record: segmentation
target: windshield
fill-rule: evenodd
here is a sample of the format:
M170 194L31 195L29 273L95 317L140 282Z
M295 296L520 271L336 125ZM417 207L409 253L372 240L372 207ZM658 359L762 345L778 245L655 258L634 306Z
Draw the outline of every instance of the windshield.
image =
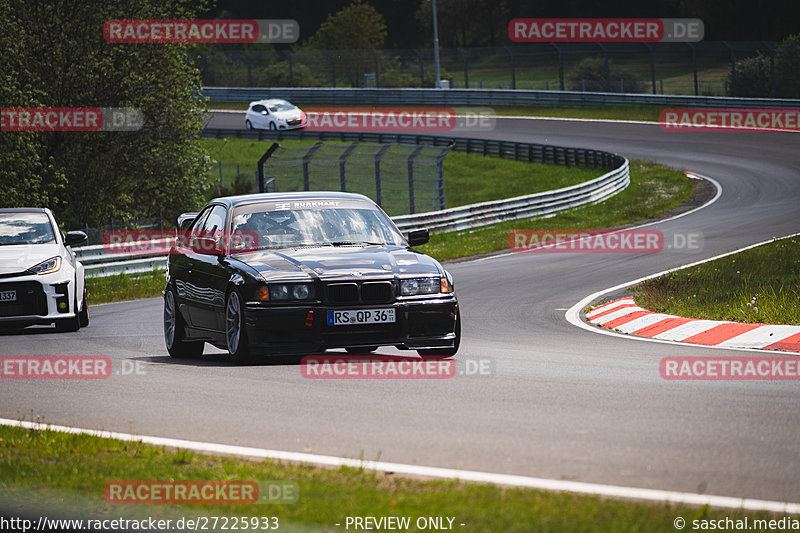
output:
M44 213L0 213L0 245L40 244L55 243L55 236L48 216Z
M244 206L236 209L232 221L232 230L254 232L258 239L257 247L261 249L316 245L324 245L375 244L404 246L405 242L401 234L397 231L383 212L362 201L336 200L308 200L310 201L268 202Z
M270 111L273 112L290 111L295 109L295 106L286 102L281 102L279 103L275 103L268 106Z

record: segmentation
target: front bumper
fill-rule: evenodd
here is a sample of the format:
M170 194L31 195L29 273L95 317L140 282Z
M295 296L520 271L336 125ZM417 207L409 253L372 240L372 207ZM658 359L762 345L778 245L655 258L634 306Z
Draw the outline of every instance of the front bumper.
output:
M40 276L30 275L0 279L0 291L15 290L17 299L13 302L0 302L0 327L12 328L33 325L48 325L59 319L74 318L77 312L75 305L75 285L71 269L62 268L62 271Z
M456 339L455 326L458 304L455 297L446 297L381 304L357 305L344 307L319 304L276 306L249 304L245 306L245 324L250 345L270 353L281 354L313 353L332 348L378 346L395 346L400 349L452 348ZM327 323L328 310L357 309L378 309L395 308L395 323L360 325L332 326Z

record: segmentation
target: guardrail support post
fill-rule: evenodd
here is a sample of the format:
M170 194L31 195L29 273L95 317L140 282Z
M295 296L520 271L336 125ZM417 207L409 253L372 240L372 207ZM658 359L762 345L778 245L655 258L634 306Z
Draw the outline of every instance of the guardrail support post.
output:
M357 147L359 143L354 141L342 154L339 159L340 183L340 189L342 192L346 192L346 175L345 171L346 159L353 151Z
M376 203L380 206L382 206L382 184L380 172L380 163L381 159L386 152L393 144L385 144L376 154L374 157L375 181L376 181Z
M323 142L319 142L312 146L309 150L303 157L302 162L303 170L304 190L309 192L310 188L309 163L314 153L325 144Z
M408 169L409 202L410 208L410 214L414 214L415 212L414 178L413 175L413 162L414 160L422 150L425 146L418 146L409 156L407 161Z

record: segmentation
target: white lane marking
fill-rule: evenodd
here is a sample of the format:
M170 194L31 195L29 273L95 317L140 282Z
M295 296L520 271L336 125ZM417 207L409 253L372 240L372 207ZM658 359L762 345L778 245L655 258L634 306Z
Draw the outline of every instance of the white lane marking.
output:
M368 461L331 456L257 448L115 432L43 424L0 418L0 425L12 426L38 430L44 429L73 434L85 434L100 437L225 455L308 463L335 467L344 466L369 470L427 477L547 490L568 492L647 501L676 503L697 506L708 505L712 507L795 514L800 512L800 503L721 496L571 481L557 480L524 476L376 461Z
M716 187L716 194L707 203L685 212L668 218L618 230L609 233L609 235L623 231L630 231L675 220L683 217L710 206L716 202L721 197L722 191L722 186L717 180L694 172L684 172L688 177L694 179L702 179L710 181ZM519 254L521 252L509 252L460 262L462 264L466 264L491 260Z
M727 346L748 347L753 348L764 347L784 339L800 332L800 326L782 325L763 325L720 343L719 346Z
M694 319L690 321L665 331L654 336L653 338L681 341L698 334L702 333L722 324L726 324L731 322L695 319Z

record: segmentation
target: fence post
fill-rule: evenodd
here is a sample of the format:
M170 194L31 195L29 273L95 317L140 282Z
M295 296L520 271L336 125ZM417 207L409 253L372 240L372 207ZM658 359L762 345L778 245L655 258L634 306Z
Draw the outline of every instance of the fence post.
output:
M770 59L770 71L771 93L771 97L776 98L775 70L774 57L774 48L766 41L762 41L763 44L768 51Z
M266 161L277 149L281 147L277 142L273 142L273 143L262 156L257 163L257 174L258 188L260 193L266 192L266 187L264 179L264 165ZM237 179L238 177L238 170L237 172Z
M386 144L380 149L374 157L375 178L376 182L376 195L377 201L376 203L380 206L382 206L382 185L380 171L380 163L381 159L386 152L393 144Z
M696 54L696 48L694 43L684 43L690 47L691 53L692 66L694 81L694 91L695 97L702 94L701 88L701 84L698 83L697 61Z
M510 47L506 46L504 48L509 55L510 59L511 71L511 84L510 89L516 89L515 63L514 58L513 52Z
M221 188L223 185L223 181L222 162L220 161L218 161L219 179Z
M462 48L458 48L462 55L463 61L464 83L464 88L469 88L468 68L467 57L466 51Z
M328 50L323 50L323 53L329 58L331 67L331 86L335 88L336 87L335 76L335 64L333 56Z
M423 61L421 53L416 49L411 50L416 54L417 57L419 62L420 72L420 88L424 88L424 74Z
M309 163L313 155L318 149L325 144L322 142L318 142L310 148L308 152L304 155L302 161L303 169L304 191L310 191Z
M379 71L378 56L375 50L371 49L369 50L373 57L376 83L376 88L380 88L379 77Z
M601 43L595 43L600 49L603 55L604 60L605 64L605 91L610 93L610 69L608 56L606 47Z
M408 169L409 202L410 208L410 214L414 214L415 212L414 178L413 175L413 162L414 160L422 150L425 146L418 146L409 156L407 161Z
M565 90L564 75L563 62L563 58L561 48L557 44L553 43L549 43L554 47L557 53L557 57L559 76L560 90L563 91Z
M353 151L357 147L359 143L354 141L342 154L339 159L340 183L340 189L342 192L346 192L346 175L345 171L346 159Z
M730 96L735 97L736 95L736 71L735 66L736 60L735 53L732 47L728 43L727 41L721 41L723 45L727 47L729 51L731 66L731 77Z
M446 209L446 202L444 178L443 167L443 159L449 152L455 148L455 143L451 143L448 147L444 148L436 158L437 170L437 190L436 190L439 202L439 209L441 210Z
M294 87L293 70L293 59L291 53L287 50L283 50L282 53L284 54L288 61L289 65L289 77L290 87Z
M650 64L651 77L652 89L653 94L656 94L656 86L655 67L654 52L652 46L648 43L641 43L647 48L649 52Z

